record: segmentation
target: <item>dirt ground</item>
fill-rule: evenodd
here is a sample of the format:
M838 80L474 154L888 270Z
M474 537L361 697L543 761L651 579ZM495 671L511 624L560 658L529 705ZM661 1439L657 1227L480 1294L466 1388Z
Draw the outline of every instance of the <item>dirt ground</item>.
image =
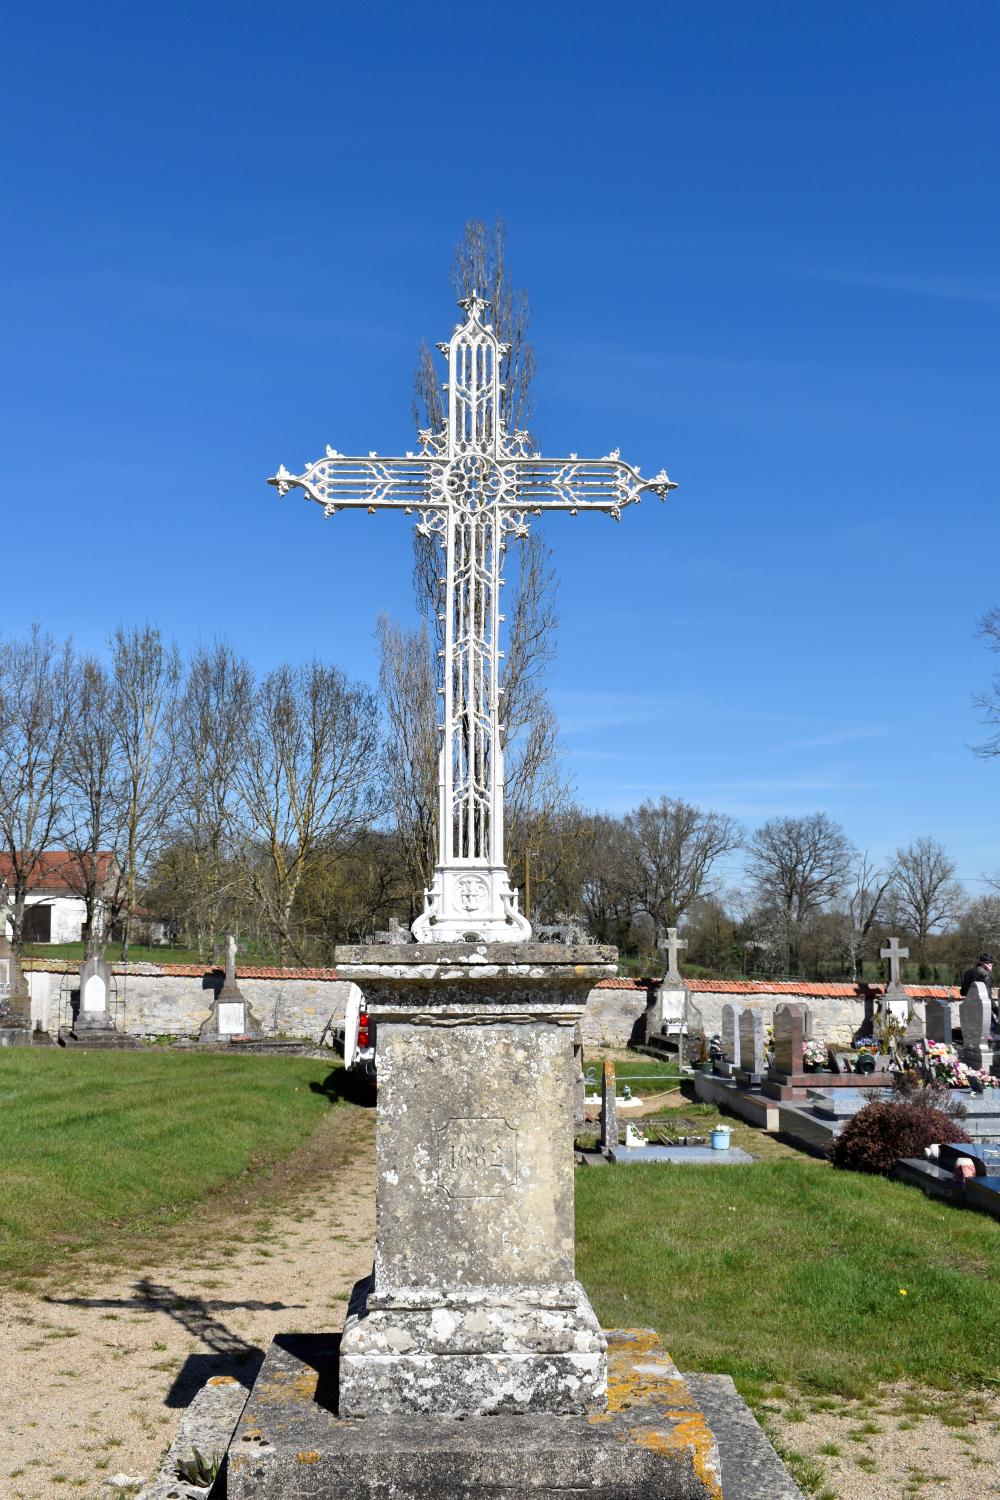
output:
M983 1500L1000 1495L1000 1394L973 1396L933 1392L903 1384L884 1389L869 1401L814 1400L785 1389L757 1412L772 1440L786 1456L793 1453L800 1484L807 1475L810 1493L825 1500Z
M61 1495L117 1500L154 1476L184 1408L208 1378L226 1373L250 1386L267 1347L276 1333L341 1328L351 1287L371 1269L374 1240L374 1110L333 1110L316 1135L288 1162L253 1184L252 1195L240 1187L153 1245L137 1245L128 1266L78 1260L28 1293L5 1293L0 1299L0 1408L5 1413L0 1453L1 1500L50 1500Z

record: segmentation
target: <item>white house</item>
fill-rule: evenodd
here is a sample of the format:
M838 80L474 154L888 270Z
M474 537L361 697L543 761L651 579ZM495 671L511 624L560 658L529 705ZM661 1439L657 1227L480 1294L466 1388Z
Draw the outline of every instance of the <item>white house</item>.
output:
M23 937L26 944L80 942L86 917L86 904L80 892L84 885L78 858L66 851L49 851L37 857L27 893ZM112 888L118 876L118 863L113 853L102 851L96 855L98 881L102 891ZM12 870L9 856L0 855L0 883L12 883ZM99 905L97 915L100 924L103 909Z

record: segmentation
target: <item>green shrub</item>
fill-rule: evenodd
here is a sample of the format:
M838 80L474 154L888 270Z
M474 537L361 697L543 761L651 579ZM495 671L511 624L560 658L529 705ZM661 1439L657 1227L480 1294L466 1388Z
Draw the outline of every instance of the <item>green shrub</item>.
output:
M940 1110L919 1102L876 1101L866 1105L846 1123L842 1132L828 1150L834 1166L862 1172L891 1176L897 1161L904 1157L920 1157L927 1146L947 1142L969 1143L972 1139L956 1122Z

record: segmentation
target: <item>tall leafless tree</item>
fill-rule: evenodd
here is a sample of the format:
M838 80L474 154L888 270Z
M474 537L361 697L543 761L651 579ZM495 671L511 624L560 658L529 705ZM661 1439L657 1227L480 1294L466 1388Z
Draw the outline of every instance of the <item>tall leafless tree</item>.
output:
M989 732L986 739L974 748L976 754L982 757L992 757L1000 755L1000 670L993 675L990 686L986 691L975 698L975 705L980 709L984 723L988 726ZM1000 653L1000 607L995 606L984 614L978 623L977 633L993 652Z
M896 874L891 888L896 915L914 935L921 977L925 976L927 964L927 944L930 933L958 918L964 897L963 889L953 878L956 867L941 844L934 837L927 836L896 852Z
M191 658L176 712L176 797L171 854L177 875L184 885L184 921L200 952L209 950L211 938L219 937L224 904L234 905L241 871L231 856L237 773L253 701L253 673L247 662L227 641L218 641L209 648L198 648Z
M635 914L644 913L652 920L658 934L670 926L676 926L697 899L713 894L718 885L717 862L742 844L742 831L735 819L728 815L699 809L684 801L661 797L658 802L647 800L624 818L625 871Z
M123 748L117 732L114 710L115 686L101 661L87 656L78 665L73 709L67 728L62 772L66 791L60 836L67 853L65 879L85 904L84 935L90 939L98 936L98 914L118 908L124 868L120 858L128 781Z
M63 774L67 728L73 709L74 662L71 644L59 645L36 624L26 639L9 639L0 643L0 839L8 861L7 883L15 950L22 949L26 900L42 855L51 850L61 817L65 785Z
M349 681L339 669L315 661L299 668L284 664L263 679L256 691L237 772L243 855L254 891L277 941L280 961L289 950L302 962L305 952L294 931L293 912L296 896L310 866L320 853L328 860L347 853L381 810L381 771L376 700L366 687Z
M867 850L858 856L847 892L846 912L847 942L851 966L851 977L856 980L860 977L860 970L871 931L883 909L896 872L895 865L891 865L888 870L875 868Z
M547 697L544 675L554 653L557 626L556 579L549 546L542 535L534 531L516 543L515 565L505 601L506 632L501 680L502 734L505 762L505 817L507 865L514 871L525 868L543 846L545 828L569 795L558 751L556 720ZM501 342L510 346L500 365L502 419L508 432L526 427L532 412L531 385L536 369L534 350L528 337L529 310L526 292L513 288L507 263L505 226L499 218L491 228L475 218L467 223L451 269L451 284L457 298L477 291L491 301L490 319ZM412 659L416 638L406 636L407 682L428 696L427 704L404 703L396 691L386 693L386 683L397 679L404 636L392 625L381 631L383 696L387 714L391 761L419 739L426 746L426 725L437 718L437 654L443 646L440 549L436 540L414 535L414 577L418 606L427 624L428 668L422 670ZM445 418L439 369L429 349L422 345L414 378L414 425L439 429ZM426 771L414 769L414 780L403 799L413 808L417 780L425 779L417 801L421 807L426 803ZM437 804L435 768L431 806L436 821Z
M176 646L164 640L158 627L148 624L117 628L110 641L114 689L109 709L122 760L121 855L123 870L121 918L123 934L122 959L127 961L131 935L134 928L138 889L149 857L157 850L175 807L176 710L182 663Z
M381 697L391 736L392 752L385 759L388 786L404 874L410 888L411 921L422 907L420 895L431 883L436 859L435 830L437 818L439 737L436 714L436 679L426 623L412 632L392 623L384 613L378 621Z
M842 828L821 811L808 816L774 818L763 824L751 837L748 847L747 869L762 904L774 910L782 926L787 973L792 974L797 966L799 940L807 920L842 892L848 880L854 852Z

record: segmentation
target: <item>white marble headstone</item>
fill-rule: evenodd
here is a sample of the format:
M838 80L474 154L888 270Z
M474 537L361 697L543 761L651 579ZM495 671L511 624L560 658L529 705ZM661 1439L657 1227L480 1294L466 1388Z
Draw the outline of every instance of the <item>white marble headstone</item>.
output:
M86 982L82 998L82 1009L86 1012L101 1012L107 1009L107 991L105 981L101 974L95 973L90 975Z

